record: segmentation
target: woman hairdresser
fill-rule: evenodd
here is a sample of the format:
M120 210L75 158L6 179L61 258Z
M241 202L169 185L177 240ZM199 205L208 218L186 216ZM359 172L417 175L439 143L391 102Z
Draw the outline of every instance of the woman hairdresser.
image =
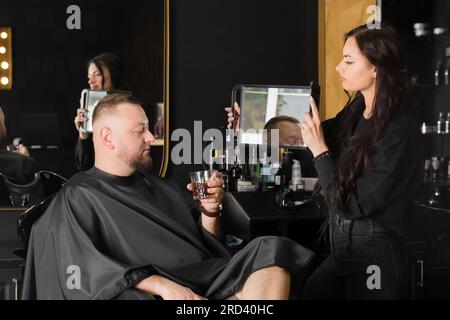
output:
M346 33L342 60L336 68L345 91L356 93L346 107L335 118L321 124L315 102L311 101L313 115L305 114L306 122L301 124L303 140L314 156L314 163L325 200L329 208L330 255L307 280L303 297L307 299L396 299L407 298L409 272L403 242L412 236L413 216L412 200L415 192L415 179L418 174L418 125L413 119L406 69L398 36L393 28L384 25L379 29L368 29L365 25Z
M124 78L124 69L122 64L118 57L111 53L103 53L89 60L88 65L88 82L91 90L109 90L114 89L125 90L129 90L129 87ZM92 137L90 133L83 132L80 127L87 119L85 110L80 108L79 107L74 121L76 128L79 132L79 138L76 145L75 154L75 161L76 165L79 170L88 170L94 165L94 151Z

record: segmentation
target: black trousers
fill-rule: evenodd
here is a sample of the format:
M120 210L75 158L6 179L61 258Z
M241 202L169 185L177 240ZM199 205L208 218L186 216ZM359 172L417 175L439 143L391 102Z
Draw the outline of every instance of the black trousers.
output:
M407 299L409 295L409 268L408 257L403 244L403 240L388 232L380 225L371 219L355 220L351 228L352 221L335 216L330 216L329 226L330 246L331 252L327 259L317 268L307 280L303 293L303 299L328 300L347 299L351 300L360 299L367 300L390 299Z

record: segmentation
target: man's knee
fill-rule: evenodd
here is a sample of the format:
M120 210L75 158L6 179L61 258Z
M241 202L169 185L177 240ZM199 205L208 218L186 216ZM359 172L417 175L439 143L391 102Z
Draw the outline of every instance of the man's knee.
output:
M272 267L267 267L255 272L256 274L257 272L264 273L270 275L289 275L290 273L285 269L281 267L277 266L270 266Z

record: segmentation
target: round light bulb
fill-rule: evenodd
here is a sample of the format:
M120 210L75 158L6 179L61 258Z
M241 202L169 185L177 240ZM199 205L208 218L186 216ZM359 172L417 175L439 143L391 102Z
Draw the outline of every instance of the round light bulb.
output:
M6 85L5 86L9 84L9 79L6 77L2 77L0 81L2 85Z
M5 54L6 52L6 48L2 46L1 48L0 46L0 54Z
M6 32L2 32L1 31L0 36L2 39L7 39L8 38L8 34Z
M1 68L5 70L9 69L9 63L5 61L4 60L1 64Z

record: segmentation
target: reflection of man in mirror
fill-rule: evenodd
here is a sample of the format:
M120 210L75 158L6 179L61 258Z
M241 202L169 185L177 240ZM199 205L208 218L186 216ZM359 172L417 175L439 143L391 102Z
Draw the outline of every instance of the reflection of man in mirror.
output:
M2 109L0 107L0 173L14 183L21 184L27 184L34 180L34 174L40 170L39 166L34 159L31 158L26 147L22 145L15 145L13 151L8 151L4 149L4 147L6 140L6 134L5 117Z
M265 130L267 130L267 143L271 145L271 130L275 129L279 129L279 146L298 146L303 145L303 141L301 133L301 129L299 125L299 121L295 118L287 116L278 116L269 120L264 127Z

